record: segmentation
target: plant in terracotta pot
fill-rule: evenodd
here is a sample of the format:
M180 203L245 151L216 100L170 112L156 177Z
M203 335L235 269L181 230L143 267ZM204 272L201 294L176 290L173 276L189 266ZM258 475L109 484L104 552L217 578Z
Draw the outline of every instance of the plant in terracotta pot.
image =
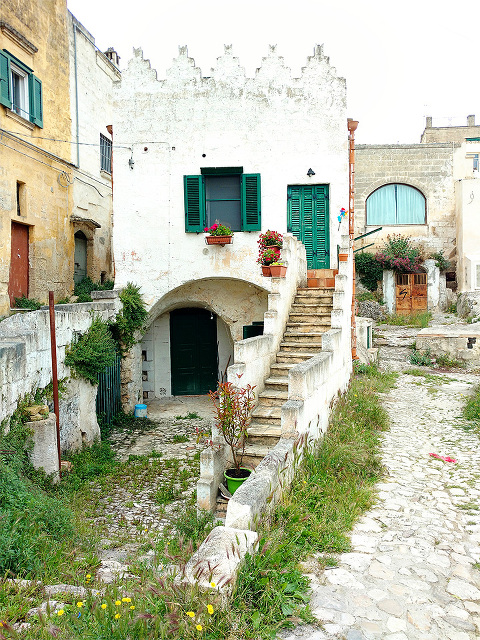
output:
M226 244L230 244L232 241L233 234L230 228L224 225L220 224L216 222L216 223L209 227L204 228L204 232L209 234L206 238L206 244L217 244L223 246Z
M230 448L233 463L233 467L225 471L227 486L231 494L239 487L250 474L251 470L241 466L245 450L247 435L247 429L251 420L251 413L255 400L254 387L250 385L243 387L236 387L230 382L224 382L219 384L216 392L208 392L214 406L215 424L225 442Z
M268 230L264 233L260 233L258 241L260 251L261 250L271 246L275 246L281 248L283 247L283 236L279 232Z
M278 262L280 255L280 249L276 246L272 246L264 249L260 251L259 256L257 262L262 265L262 269L263 275L270 276L270 265L275 262Z
M277 261L270 264L270 269L271 277L285 277L286 275L287 266L282 262L278 261Z

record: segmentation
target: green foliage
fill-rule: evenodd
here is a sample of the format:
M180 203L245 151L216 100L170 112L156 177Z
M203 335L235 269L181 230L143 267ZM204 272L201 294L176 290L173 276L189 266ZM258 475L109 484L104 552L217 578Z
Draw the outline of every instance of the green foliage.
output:
M90 480L113 473L119 464L108 440L94 442L90 447L86 447L77 452L65 452L62 457L64 460L68 460L72 462L71 470L63 474L62 484L57 491L69 493L77 490Z
M414 247L411 239L407 236L403 236L399 233L392 236L387 236L383 249L375 254L375 258L384 269L391 269L398 273L418 273L420 269L421 257L419 248Z
M465 406L463 410L463 416L467 419L477 424L475 425L480 425L480 386L477 386L474 390L473 394L467 401Z
M364 291L359 293L356 293L355 297L358 302L367 301L374 301L379 303L383 305L384 301L382 295L375 291Z
M37 310L41 308L42 304L38 300L29 298L24 295L20 298L15 298L15 307L21 309Z
M464 361L457 359L446 354L442 354L435 357L436 365L445 368L463 368L467 365Z
M107 366L111 366L115 361L117 350L116 344L109 329L108 324L101 319L99 315L93 318L92 323L87 332L80 336L78 340L68 347L66 351L65 364L71 368L75 374L82 377L87 380L93 385L98 384L98 376Z
M444 256L443 251L431 253L430 258L435 260L436 265L442 272L447 270L450 266L450 261Z
M446 313L456 314L457 312L457 301L453 302L451 302L448 306L446 310Z
M120 298L123 304L123 308L117 315L115 319L115 323L111 326L113 334L119 342L125 352L137 342L136 336L137 332L144 332L148 313L145 308L145 304L140 293L140 288L132 283L128 283L121 293Z
M378 324L387 324L397 326L407 326L424 328L428 326L433 314L427 311L425 312L413 313L408 315L394 314L390 314L381 320L377 320Z
M431 357L431 350L427 349L423 352L417 349L413 349L410 355L410 363L415 365L422 366L433 366L434 363Z
M79 297L78 298L77 302L92 302L91 292L95 290L109 290L113 289L114 285L114 281L105 281L104 283L96 282L98 283L93 282L88 276L83 278L80 282L76 283L74 287L74 295Z
M103 415L97 415L102 438L107 438L114 431L124 431L128 433L141 432L152 428L156 424L147 417L145 418L137 418L131 413L126 413L121 411L113 417L110 424L106 423Z
M383 276L383 268L380 263L376 260L375 256L371 253L362 251L354 254L355 264L355 268L360 276L360 281L362 285L372 292L376 291L378 287L378 281L381 281Z
M176 421L177 420L185 420L198 419L202 419L200 415L196 412L189 412L183 416L181 415L175 416Z

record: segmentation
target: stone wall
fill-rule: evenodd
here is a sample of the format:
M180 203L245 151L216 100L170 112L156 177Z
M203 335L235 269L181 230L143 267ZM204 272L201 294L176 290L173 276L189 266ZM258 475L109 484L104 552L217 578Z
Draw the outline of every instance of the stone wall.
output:
M398 233L409 236L425 248L426 258L431 253L443 250L446 256L455 255L456 224L455 215L455 182L453 176L454 148L453 144L441 144L389 145L357 145L356 150L355 183L355 235L357 236L372 230L379 226L383 227L381 231L356 242L355 249L374 243L367 251L374 252L380 248L387 235ZM381 225L367 226L366 221L366 200L373 191L388 183L402 183L418 188L425 197L427 202L426 225Z
M2 391L0 402L0 422L11 415L16 408L18 400L27 393L46 387L52 379L49 314L48 308L37 311L12 315L0 323L0 387ZM91 443L98 433L95 410L96 388L80 379L68 383L66 393L60 405L61 431L61 445L63 449L80 447L82 443ZM91 324L92 312L101 316L104 320L113 319L120 308L118 300L68 305L56 305L55 310L58 376L61 379L70 376L70 370L64 363L66 346L72 342L75 336L85 332Z

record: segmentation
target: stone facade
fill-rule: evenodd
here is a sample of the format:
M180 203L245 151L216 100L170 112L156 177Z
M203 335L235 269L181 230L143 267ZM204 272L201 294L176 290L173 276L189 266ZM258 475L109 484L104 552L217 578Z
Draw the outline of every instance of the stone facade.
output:
M150 311L151 327L144 341L144 377L146 397L169 394L169 313L175 308L198 307L210 310L218 316L219 369L233 362L233 341L241 339L243 325L263 320L272 286L271 279L263 277L256 263L258 232L235 232L233 244L222 247L205 247L203 234L185 232L183 176L200 174L203 168L236 167L246 174L261 174L261 231L272 229L287 233L287 185L329 184L330 190L330 267L336 267L336 250L342 231L337 220L337 212L348 200L348 167L345 80L339 77L320 47L316 47L298 79L294 78L273 46L252 79L246 76L243 68L228 45L212 71L205 77L183 47L162 81L138 49L123 74L115 94L114 136L125 144L115 153L114 236L116 286L121 287L131 280L140 285ZM163 371L154 381L150 373L152 368ZM306 175L311 167L315 176Z
M368 250L373 252L379 249L387 235L397 233L409 236L424 247L427 255L433 252L443 251L446 256L455 256L456 221L455 216L455 187L453 177L454 149L452 144L444 143L433 144L397 145L357 145L356 150L355 183L355 236L371 231L379 226L383 227L381 231L359 240L355 245L355 249L374 243ZM366 201L369 195L379 187L393 183L407 184L420 190L427 201L426 224L404 225L367 225L366 214Z
M463 143L466 138L480 137L480 125L475 125L475 115L468 115L466 125L462 126L447 126L445 127L433 126L433 117L426 117L426 125L421 137L421 143L439 143L450 142Z

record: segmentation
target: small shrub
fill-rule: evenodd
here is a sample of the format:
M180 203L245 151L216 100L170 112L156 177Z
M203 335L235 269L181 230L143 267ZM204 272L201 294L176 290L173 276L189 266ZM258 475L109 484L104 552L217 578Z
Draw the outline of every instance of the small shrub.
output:
M93 385L97 385L99 380L98 376L107 367L112 365L115 361L117 353L117 347L107 324L99 316L95 316L88 330L75 342L66 349L65 364L70 367L75 374L87 380Z
M21 309L37 310L41 308L42 304L37 299L29 298L24 295L19 298L15 298L15 307Z
M356 271L358 271L360 277L360 281L362 285L372 292L376 291L378 287L378 282L382 280L383 276L383 268L374 255L368 252L364 252L354 253Z
M450 266L450 261L443 255L443 251L431 253L430 258L435 260L436 265L442 272L447 270Z
M431 350L427 348L424 352L414 349L410 355L410 363L415 365L422 366L433 366L433 361L431 357Z
M84 277L81 281L75 284L74 289L74 295L78 297L77 302L92 302L91 292L95 290L109 290L113 289L114 285L114 281L106 281L103 283L98 282L94 282L88 277Z
M457 359L446 354L442 354L435 357L436 363L439 366L447 368L463 368L467 365L465 362Z
M375 254L375 259L381 264L383 268L393 270L398 273L418 273L420 270L421 257L419 248L414 247L410 238L399 234L395 234L392 236L387 236L383 249Z
M422 312L418 313L414 313L409 315L391 314L387 315L385 319L377 321L380 324L387 324L397 326L404 326L419 327L423 328L427 327L432 316L430 312Z
M123 304L122 310L117 315L114 322L111 326L112 333L120 344L123 351L127 351L137 342L136 333L145 331L145 324L148 316L143 299L140 293L140 288L132 283L128 283L121 293L120 298Z
M457 312L457 302L455 301L456 302L451 302L448 306L446 310L446 313L456 314Z

